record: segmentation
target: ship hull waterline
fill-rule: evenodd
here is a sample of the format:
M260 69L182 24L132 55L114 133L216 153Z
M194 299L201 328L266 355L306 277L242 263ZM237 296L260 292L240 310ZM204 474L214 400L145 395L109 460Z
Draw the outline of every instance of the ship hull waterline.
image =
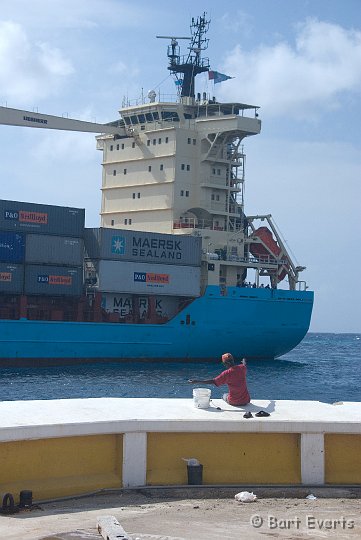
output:
M166 324L137 324L90 322L39 321L25 319L0 321L0 367L15 366L39 366L136 360L157 361L208 361L217 359L225 351L231 352L237 357L246 357L250 359L274 359L290 351L303 339L309 328L314 294L310 291L294 291L229 287L225 297L218 287L209 286L204 295L196 299Z

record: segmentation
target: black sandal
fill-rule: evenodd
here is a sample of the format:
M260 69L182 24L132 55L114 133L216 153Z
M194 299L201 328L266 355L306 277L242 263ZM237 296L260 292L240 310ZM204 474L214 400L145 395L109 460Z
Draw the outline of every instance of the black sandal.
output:
M267 417L271 415L267 412L262 410L255 414L256 417Z
M248 419L249 418L253 418L253 416L251 412L252 411L250 411L246 412L243 416L243 417Z

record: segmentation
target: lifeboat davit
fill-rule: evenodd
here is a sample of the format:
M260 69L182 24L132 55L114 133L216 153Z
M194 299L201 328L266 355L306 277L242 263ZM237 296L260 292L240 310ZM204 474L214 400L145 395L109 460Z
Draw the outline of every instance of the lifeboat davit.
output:
M275 259L279 256L282 250L281 249L277 242L273 237L272 232L266 227L261 227L254 231L253 236L257 237L264 243L250 243L250 251L253 256L261 260L267 257L274 255ZM288 259L284 254L283 260L288 262L285 264L280 265L277 275L278 282L283 280L287 273L285 266L289 267L289 263Z

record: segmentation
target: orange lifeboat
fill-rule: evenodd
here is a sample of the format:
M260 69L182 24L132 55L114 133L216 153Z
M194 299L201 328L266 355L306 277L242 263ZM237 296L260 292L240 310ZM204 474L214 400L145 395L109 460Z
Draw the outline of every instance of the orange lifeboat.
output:
M257 237L264 243L250 243L250 251L252 255L261 260L259 261L265 260L266 257L272 257L273 254L277 258L282 251L277 242L273 237L272 232L266 227L259 227L253 234L253 236ZM287 273L287 271L284 264L279 266L277 277L278 281L279 282L283 280ZM289 262L286 256L282 257L287 262L286 266L289 267Z

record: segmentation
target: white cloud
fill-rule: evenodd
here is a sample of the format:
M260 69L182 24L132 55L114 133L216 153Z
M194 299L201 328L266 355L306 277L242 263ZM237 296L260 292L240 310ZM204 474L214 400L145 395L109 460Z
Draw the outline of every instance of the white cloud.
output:
M250 52L245 52L239 44L229 55L224 64L224 72L237 78L223 85L220 93L223 98L234 99L241 94L242 100L261 105L269 114L290 113L297 117L317 117L317 112L331 109L340 106L342 93L346 91L359 92L361 83L361 31L347 30L335 24L313 20L309 20L297 27L295 43L280 42L272 46L262 46Z
M21 25L11 22L0 22L0 96L1 100L11 100L11 104L19 100L28 104L33 104L34 99L38 100L54 93L65 78L73 72L73 68L71 62L65 58L62 52L46 43L31 43Z

